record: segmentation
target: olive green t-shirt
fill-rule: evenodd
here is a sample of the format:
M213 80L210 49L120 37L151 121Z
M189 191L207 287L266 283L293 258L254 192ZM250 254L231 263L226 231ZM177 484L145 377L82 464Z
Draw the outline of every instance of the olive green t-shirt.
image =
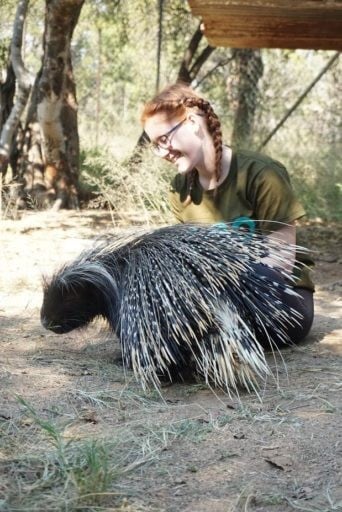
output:
M217 189L215 194L214 190L204 191L196 177L191 193L192 202L188 204L184 203L188 194L187 175L177 174L173 180L170 192L170 201L172 210L177 220L183 223L189 222L204 223L231 222L237 228L244 225L252 231L256 230L265 234L274 231L284 223L288 224L304 216L305 211L295 197L287 171L281 163L261 154L243 150L233 153L230 169L227 177ZM295 269L296 286L314 290L314 286L310 274L310 269L313 265L312 259L305 253L297 250L296 259L304 265L299 269Z

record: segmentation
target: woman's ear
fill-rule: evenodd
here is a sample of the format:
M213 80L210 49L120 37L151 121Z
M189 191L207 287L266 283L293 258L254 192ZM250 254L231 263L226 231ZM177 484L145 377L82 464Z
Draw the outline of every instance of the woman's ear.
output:
M188 115L188 121L193 130L194 133L199 134L200 134L201 130L201 125L199 116L191 112Z

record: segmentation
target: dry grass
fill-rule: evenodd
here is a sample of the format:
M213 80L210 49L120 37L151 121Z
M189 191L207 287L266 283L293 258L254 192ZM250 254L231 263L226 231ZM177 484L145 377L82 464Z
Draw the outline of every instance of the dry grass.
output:
M175 442L181 439L199 443L218 423L202 422L200 418L184 418L174 421L170 419L172 407L160 400L144 395L135 388L126 388L116 392L112 390L98 390L91 392L76 390L70 395L71 401L76 400L80 408L80 403L91 404L91 409L86 409L81 417L71 412L60 412L70 409L70 403L59 403L58 409L48 409L38 412L33 405L21 396L16 397L21 410L15 419L1 419L1 467L3 476L1 510L21 511L56 510L107 510L107 502L111 503L109 510L121 510L123 499L129 497L137 498L137 490L128 491L120 482L124 477L146 465L157 464L161 452L170 449ZM87 436L82 428L87 423L97 424L104 408L109 409L113 430L99 433L95 438Z
M89 238L110 227L110 219L104 213L87 211L78 213L60 212L48 219L41 214L18 221L4 221L1 241L6 257L6 269L1 276L5 295L0 305L2 318L0 375L1 383L0 410L0 510L7 512L66 511L179 512L288 512L299 510L310 512L336 512L341 510L340 475L341 361L338 356L340 343L339 314L341 303L334 283L338 280L339 264L318 263L318 290L316 294L316 321L309 343L283 352L281 357L269 358L276 377L261 392L261 401L253 394L241 393L240 400L230 398L219 390L209 390L202 382L180 383L162 389L162 397L155 392L143 393L130 374L115 364L113 341L92 325L86 330L59 337L44 330L39 326L41 256L50 255L46 265L50 270L88 244ZM332 233L335 248L337 236L335 228Z
M145 150L142 162L135 166L115 160L112 156L101 153L89 154L85 159L82 170L82 179L88 186L90 185L98 197L89 205L97 208L107 207L111 212L114 227L121 224L127 225L127 221L147 225L152 225L168 223L173 221L168 202L168 192L174 171L168 164L156 158Z

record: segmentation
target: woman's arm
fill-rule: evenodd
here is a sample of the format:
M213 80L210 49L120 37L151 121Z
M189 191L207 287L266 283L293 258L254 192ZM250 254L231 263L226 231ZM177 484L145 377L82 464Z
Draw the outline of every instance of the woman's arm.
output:
M296 248L295 250L296 240L296 227L294 223L290 223L283 226L267 235L272 241L280 241L279 250L274 251L266 257L262 259L262 263L266 264L272 267L276 267L281 268L290 273L291 273L295 262ZM282 248L283 242L287 245Z

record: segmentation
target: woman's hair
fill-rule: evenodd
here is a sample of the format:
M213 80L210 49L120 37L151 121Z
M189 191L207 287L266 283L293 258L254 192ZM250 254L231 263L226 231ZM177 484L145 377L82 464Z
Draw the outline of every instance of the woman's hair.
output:
M195 93L192 88L184 84L176 83L165 88L151 100L145 104L144 109L141 116L141 120L144 125L147 119L158 113L163 112L172 117L180 117L184 115L188 109L193 109L198 113L205 116L208 130L212 138L215 150L215 176L217 181L219 180L221 171L222 151L222 136L221 125L218 117L215 113L210 103ZM191 192L197 172L195 169L189 174L188 185L188 195L191 196Z

